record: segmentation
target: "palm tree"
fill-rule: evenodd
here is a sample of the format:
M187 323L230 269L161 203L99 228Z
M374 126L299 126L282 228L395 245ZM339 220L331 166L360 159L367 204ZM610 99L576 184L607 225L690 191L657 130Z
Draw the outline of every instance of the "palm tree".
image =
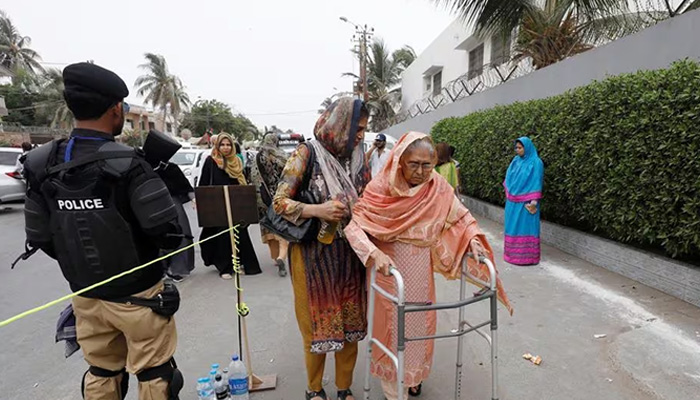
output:
M382 38L375 38L369 49L368 60L368 87L369 97L368 106L371 112L370 130L378 132L394 124L396 110L400 107L401 99L401 76L403 72L417 57L415 51L408 45L391 53ZM359 79L355 74L347 73L343 76L352 76Z
M63 97L64 85L62 73L59 69L51 68L46 70L42 76L38 80L38 91L46 99L37 105L37 114L42 115L52 128L59 128L70 129L73 125L73 117Z
M180 113L188 108L191 103L188 95L185 91L180 78L170 73L165 58L161 55L150 53L145 53L146 62L138 67L148 72L137 78L134 86L138 88L136 93L140 96L145 96L145 102L150 103L153 107L162 111L163 115L163 124L165 125L168 106L175 121L175 129L177 132L177 124Z
M547 0L543 8L532 7L525 13L521 22L514 50L514 61L531 58L534 69L540 69L569 57L586 51L599 44L619 38L643 29L657 21L657 14L649 11L637 12L630 12L626 10L620 10L615 14L601 16L593 18L581 18L577 15L573 4L575 0Z
M333 102L339 98L346 96L350 96L354 94L351 92L339 92L334 94L329 97L326 97L320 105L320 107L318 110L318 114L322 114L326 109L331 106Z
M29 48L31 44L31 38L27 36L22 36L12 22L8 15L4 12L0 10L0 65L8 69L13 72L17 72L21 70L25 70L33 74L37 72L44 72L42 67L38 62L41 58L37 52Z
M626 0L543 0L465 0L433 0L439 3L446 4L466 20L475 25L477 34L481 35L510 33L517 29L514 60L518 61L525 58L532 58L535 69L542 68L571 56L588 50L601 43L619 38L642 29L658 21L658 11L631 11Z

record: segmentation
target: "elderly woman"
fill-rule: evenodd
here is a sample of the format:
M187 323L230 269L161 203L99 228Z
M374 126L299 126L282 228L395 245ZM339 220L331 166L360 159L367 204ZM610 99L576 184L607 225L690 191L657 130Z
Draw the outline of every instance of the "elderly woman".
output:
M236 143L230 134L222 132L217 135L211 154L204 162L200 179L199 186L230 185L247 185L243 172L243 163L235 148ZM233 277L232 247L228 235L222 235L201 244L201 255L206 266L215 265L222 279L229 280ZM238 235L239 241L239 256L246 275L254 275L262 272L251 240L247 228L240 230ZM200 240L210 237L228 228L224 220L221 227L206 227L202 229Z
M460 278L462 260L467 252L492 258L491 248L475 219L454 194L454 188L434 171L437 158L436 151L429 136L421 133L412 132L403 136L394 149L386 166L379 176L374 178L353 210L353 219L345 230L349 242L364 264L381 272L377 279L378 284L391 293L395 291L393 278L387 276L391 265L397 268L404 278L407 302L436 302L433 272L437 272L450 279ZM421 382L427 378L431 370L433 351L433 341L408 342L405 355L405 391L400 398L396 390L397 372L390 358L381 352L374 352L370 372L381 380L385 396L390 400L407 399L409 386L419 395ZM374 336L396 352L397 314L391 302L378 295L374 313ZM406 336L413 337L433 335L436 331L436 312L410 313L406 320ZM488 269L469 258L469 268L475 276L488 278ZM498 297L511 309L499 279L498 284Z
M355 400L350 389L358 351L358 342L366 336L366 292L364 267L349 245L343 234L343 228L350 222L350 212L369 179L369 172L364 160L363 141L369 114L362 101L351 98L341 98L332 104L320 117L314 129L316 140L301 144L287 162L282 179L274 199L274 210L291 223L300 224L311 217L322 221L318 239L293 244L290 249L290 265L297 320L303 339L308 386L306 400L327 400L322 384L326 353L335 352L337 400ZM299 193L309 193L314 200L310 204L299 201Z
M272 200L286 164L287 160L287 156L285 152L278 147L279 139L278 135L273 132L269 132L263 138L258 152L255 158L251 163L251 177L252 183L258 188L258 211L261 219L267 214L267 210L272 204ZM268 245L271 257L275 262L278 268L278 274L282 277L287 275L284 261L287 257L288 249L288 242L279 236L260 225L262 242Z

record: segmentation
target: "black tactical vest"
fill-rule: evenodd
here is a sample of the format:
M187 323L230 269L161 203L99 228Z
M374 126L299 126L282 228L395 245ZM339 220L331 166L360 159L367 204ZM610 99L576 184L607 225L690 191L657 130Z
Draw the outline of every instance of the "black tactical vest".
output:
M131 227L119 205L126 194L125 177L136 155L133 149L108 141L96 152L47 168L39 189L49 210L51 239L64 277L75 287L87 287L139 265L139 255ZM54 144L54 157L47 165L54 165L58 145Z

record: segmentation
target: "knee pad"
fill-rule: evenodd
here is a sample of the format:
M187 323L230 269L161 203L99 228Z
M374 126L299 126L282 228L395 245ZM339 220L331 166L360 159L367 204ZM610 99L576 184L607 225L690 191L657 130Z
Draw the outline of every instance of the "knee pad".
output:
M122 379L120 384L121 388L121 396L122 400L125 400L128 390L129 375L124 368L118 371L112 371L97 367L91 366L84 374L81 383L81 391L83 399L85 399L85 379L88 373L88 372L95 376L103 378L115 378L120 375L122 375Z
M162 365L150 368L143 371L137 375L139 382L144 382L154 380L160 378L168 382L168 400L179 400L179 393L182 389L184 385L184 378L181 372L177 368L174 358L172 358Z

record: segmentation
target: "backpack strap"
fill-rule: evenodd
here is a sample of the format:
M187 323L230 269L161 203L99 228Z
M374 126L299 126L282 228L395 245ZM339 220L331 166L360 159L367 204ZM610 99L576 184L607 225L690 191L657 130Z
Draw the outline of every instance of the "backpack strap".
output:
M53 175L55 174L102 160L125 158L132 158L135 156L135 152L130 150L123 150L119 151L112 151L96 152L86 156L75 159L71 161L62 163L49 168L47 171L47 175Z

